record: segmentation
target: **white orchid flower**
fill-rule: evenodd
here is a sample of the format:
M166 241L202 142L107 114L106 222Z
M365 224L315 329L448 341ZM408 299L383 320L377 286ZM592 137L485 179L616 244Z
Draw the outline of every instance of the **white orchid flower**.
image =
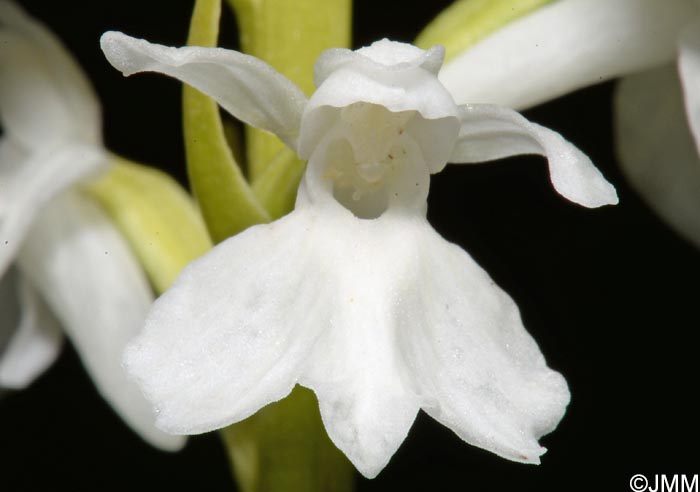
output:
M620 163L631 183L666 221L700 247L700 146L700 3L695 0L559 0L503 27L469 49L454 55L440 75L440 79L458 102L473 101L500 104L522 109L556 97L576 89L616 77L624 76L617 89L615 104L618 152Z
M570 399L564 377L548 368L537 346L524 328L516 305L463 250L443 240L425 220L430 174L438 172L449 162L480 162L526 152L547 155L554 188L567 198L590 208L617 202L616 192L585 156L556 133L529 122L512 110L488 105L457 105L436 78L444 51L439 47L424 51L410 45L383 40L356 51L334 49L322 53L315 66L316 91L309 101L294 84L257 58L218 48L168 48L113 32L104 34L101 45L110 63L127 75L142 71L156 71L171 75L209 94L238 119L276 134L309 163L292 213L270 224L255 226L215 247L211 252L189 265L171 288L154 305L142 334L126 349L125 366L157 408L159 427L169 432L189 434L209 431L244 419L262 407L285 396L298 383L315 390L328 435L366 477L373 477L384 467L406 435L420 408L471 443L514 461L537 463L544 450L536 440L556 427Z
M121 354L128 340L140 329L153 297L145 276L126 243L99 205L76 185L107 168L109 160L100 138L100 113L98 101L82 71L56 37L10 2L0 0L0 123L4 133L0 141L0 273L2 277L2 319L0 329L6 342L0 356L0 387L18 389L26 387L56 358L61 344L60 325L74 344L99 391L127 423L148 442L164 449L178 449L185 443L182 437L169 435L155 428L151 407L121 369Z

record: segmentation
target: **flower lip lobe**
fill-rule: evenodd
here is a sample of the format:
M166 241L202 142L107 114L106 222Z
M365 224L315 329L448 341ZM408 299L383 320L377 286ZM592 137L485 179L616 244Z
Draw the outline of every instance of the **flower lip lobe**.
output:
M272 224L257 225L223 242L188 267L153 307L145 328L127 353L126 367L160 411L158 424L168 431L198 433L234 423L287 394L297 382L315 390L328 436L367 478L381 471L404 438L420 407L470 443L515 461L537 463L544 450L536 440L556 427L567 406L570 394L562 376L548 368L540 350L524 328L516 305L463 250L441 239L425 218L430 175L441 170L447 162L479 162L524 153L541 153L549 159L552 181L561 195L590 207L615 201L614 190L584 155L556 133L532 124L507 108L456 105L436 76L443 57L440 47L426 51L407 45L384 40L354 52L340 49L325 51L316 63L315 78L318 88L295 120L278 126L264 119L274 117L274 102L261 99L260 125L285 139L284 128L299 128L298 142L284 141L308 162L293 212ZM246 79L239 54L184 48L167 52L170 58L189 57L187 70L175 72L167 65L158 69L187 82L201 81L196 62L209 63L215 56L236 66L225 75ZM246 115L252 103L237 96L221 97L224 77L209 82L234 115ZM271 76L269 90L281 98L290 91L261 61L253 71L260 80ZM162 59L162 48L120 37L136 54L147 53Z

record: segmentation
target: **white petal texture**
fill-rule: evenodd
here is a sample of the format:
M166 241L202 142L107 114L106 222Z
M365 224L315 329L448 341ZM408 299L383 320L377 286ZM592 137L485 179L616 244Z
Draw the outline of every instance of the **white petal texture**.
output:
M435 77L441 63L444 50L438 46L426 52L410 45L398 45L385 39L354 52L346 49L329 49L321 55L315 65L315 81L319 86L306 107L302 122L302 135L298 150L299 156L307 160L330 126L337 121L342 109L358 104L380 106L393 113L417 113L419 117L411 118L396 122L395 131L409 131L420 146L431 172L439 172L447 161L457 130L458 109L450 95ZM372 138L388 141L392 135L380 134ZM387 131L393 131L395 127L388 127Z
M563 416L569 400L569 392L564 377L548 368L537 345L524 328L516 305L463 250L443 240L425 223L410 240L416 249L413 256L421 258L420 262L406 264L412 271L414 288L404 291L398 311L398 325L403 328L399 342L423 410L451 429L467 442L512 460L539 464L539 456L546 451L536 443L539 437L553 430Z
M137 386L128 380L120 366L122 352L127 342L141 327L152 300L152 295L144 274L136 262L128 246L102 210L91 199L69 190L53 200L33 224L19 258L20 268L37 287L73 342L99 391L123 419L148 441L163 449L176 449L182 446L184 438L163 433L154 428L152 410L143 398Z
M29 154L25 154L18 159L15 154L6 160L0 152L0 239L0 276L13 259L22 244L27 231L40 209L56 194L106 166L106 157L101 149L91 146L69 143L65 145L41 149Z
M0 277L15 260L33 288L23 287L20 325L0 359L3 385L25 386L56 357L58 345L55 316L75 346L100 392L133 429L154 446L170 450L179 449L185 441L182 437L168 435L156 429L151 409L136 386L128 381L121 365L121 354L126 343L140 328L152 300L152 293L131 251L96 203L74 185L105 170L110 165L101 141L99 105L87 79L70 55L44 26L30 18L11 2L0 0L0 122L3 134L0 142ZM17 301L2 299L3 307Z
M285 396L292 388L313 341L329 312L325 296L330 293L316 278L308 276L307 268L313 260L312 237L301 233L308 228L297 216L291 215L270 225L255 226L216 247L209 253L186 267L173 287L157 300L147 319L146 328L126 352L125 366L141 385L145 393L156 405L159 426L167 431L179 433L198 433L221 427L250 415L262 406Z
M668 66L626 77L620 82L615 99L615 106L617 147L620 164L631 183L660 215L681 234L700 246L700 221L698 215L700 208L700 160L695 142L688 126L680 80L674 66Z
M615 77L624 76L616 101L617 146L621 165L631 183L657 212L684 236L700 245L700 227L697 220L699 183L700 120L700 4L693 0L559 0L505 26L450 60L438 76L458 102L494 103L521 109L552 99L567 92ZM485 143L496 156L504 148L501 139L487 138ZM506 146L529 148L532 142L519 142L519 136L515 140L509 138ZM678 80L669 64L676 58L683 92L679 92ZM480 150L469 143L467 154Z
M301 117L298 154L309 160L293 213L273 223L255 226L227 240L190 265L154 305L144 330L127 349L124 364L158 410L158 426L170 432L199 433L239 421L263 406L287 395L296 382L315 390L328 435L366 477L373 477L383 468L403 440L421 407L468 442L516 461L537 463L543 451L536 439L556 427L570 398L564 378L547 367L537 345L525 331L514 303L465 252L441 239L425 220L430 174L440 171L451 156L464 163L532 151L549 157L554 187L568 198L591 207L616 202L614 190L583 155L559 136L499 107L458 107L436 78L443 55L440 47L426 51L384 39L360 51L330 50L320 56L315 68L316 89ZM175 59L185 52L193 71L211 57L204 51L162 51L163 57ZM119 67L129 67L153 46L134 41L140 48L136 52L120 51ZM209 83L218 87L227 78L214 73Z
M507 25L449 61L440 73L440 79L458 103L492 103L520 109L529 107L582 87L618 76L652 67L675 58L677 36L680 29L700 11L694 0L559 0Z
M0 113L6 132L31 148L41 142L45 145L57 139L76 138L87 143L99 144L101 140L100 106L88 80L76 62L63 46L59 39L44 26L27 15L11 2L2 0L0 7ZM36 108L41 108L41 117L36 118Z
M458 141L450 158L450 162L465 163L482 162L522 154L538 154L547 158L552 182L556 190L569 200L587 207L597 207L608 204L618 204L618 198L614 187L608 183L589 158L557 133L527 120L519 114L504 107L489 105L465 105L461 107L461 127Z
M299 88L264 62L256 58L229 50L214 48L191 47L173 48L149 43L144 40L132 38L118 32L108 32L101 37L101 47L109 62L126 76L139 72L148 71L158 72L171 76L196 88L213 98L225 109L242 121L275 134L291 147L295 149L301 115L307 98Z
M58 324L38 294L15 270L1 278L0 298L2 317L0 329L4 336L9 335L9 339L0 346L0 387L17 390L26 388L56 360L62 345L62 335Z
M80 180L105 169L107 165L100 139L99 106L86 78L70 55L48 30L25 14L11 2L0 1L0 125L4 133L0 141L0 276L15 255L37 210L60 191Z
M462 250L443 241L422 217L388 212L374 220L360 220L340 206L322 213L309 203L274 224L257 226L217 246L212 252L189 266L168 292L155 303L144 332L127 351L126 366L158 408L158 425L172 432L195 433L215 429L244 418L266 404L285 396L297 381L315 390L328 435L366 477L375 476L399 447L421 406L471 443L518 461L534 461L543 451L535 440L556 426L568 402L568 390L562 377L547 368L535 344L523 328L515 305Z

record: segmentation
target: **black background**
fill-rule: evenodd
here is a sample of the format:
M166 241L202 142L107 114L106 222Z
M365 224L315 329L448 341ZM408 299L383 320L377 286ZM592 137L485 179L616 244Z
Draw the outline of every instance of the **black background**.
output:
M588 154L618 190L621 204L591 211L565 201L550 187L544 159L526 157L477 166L450 166L432 180L428 218L442 235L466 248L520 306L527 328L539 343L550 365L565 374L572 392L572 403L558 430L541 441L549 450L539 467L512 463L466 444L445 428L421 413L404 444L378 478L370 481L357 476L357 490L497 490L559 491L579 489L625 491L633 473L699 474L697 389L698 385L697 353L699 252L664 225L629 187L614 158L610 106L615 84L609 83L577 92L526 112L528 118L558 130ZM125 427L96 393L72 348L68 344L57 363L27 390L0 399L0 490L109 490L177 487L234 491L227 460L216 433L193 437L183 452L171 455L151 449ZM191 1L121 0L117 2L25 0L20 4L48 24L64 41L89 74L103 103L105 140L109 150L168 170L181 180L184 176L178 82L149 73L126 80L106 63L98 47L99 34L111 28L173 46L185 43ZM382 37L408 41L448 2L401 2L360 0L355 3L354 35L357 47ZM234 47L233 17L224 17L224 45Z

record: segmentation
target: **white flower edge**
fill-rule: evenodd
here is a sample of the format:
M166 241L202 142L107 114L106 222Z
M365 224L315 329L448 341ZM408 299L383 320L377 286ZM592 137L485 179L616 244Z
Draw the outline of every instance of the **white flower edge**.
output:
M100 104L88 80L76 61L59 40L45 25L29 16L11 1L0 0L0 39L4 46L0 53L0 69L3 75L0 79L0 113L5 124L5 132L16 138L26 146L33 147L39 141L53 140L58 134L63 139L70 135L95 145L101 144ZM28 108L41 107L42 118L32 118Z
M444 67L439 77L458 103L488 103L523 109L592 84L652 67L675 58L677 34L688 21L700 13L700 8L691 0L559 0L510 23L451 59Z
M121 417L142 437L150 443L164 450L178 450L184 445L184 438L164 433L155 428L153 411L137 387L129 381L121 366L121 356L127 341L140 330L153 298L148 282L125 241L103 211L89 198L76 191L67 191L57 197L37 217L28 234L26 242L19 255L19 268L40 292L74 345L101 395L107 400Z
M0 179L4 188L0 201L0 276L5 271L23 245L28 230L39 212L53 197L86 177L99 172L107 166L107 157L101 149L85 145L68 143L62 146L43 149L27 155L15 152L10 155L0 149ZM11 148L11 142L0 141L0 148Z
M276 134L303 158L308 159L321 138L317 135L328 130L329 111L359 101L380 105L394 112L404 111L408 106L405 100L410 101L424 119L430 121L455 119L441 127L442 133L456 132L453 127L458 120L462 125L456 148L461 149L477 136L468 127L480 120L488 120L495 134L518 134L513 138L501 139L502 149L495 155L493 146L476 144L473 150L452 153L441 134L433 133L419 141L432 173L440 171L446 162L481 162L524 152L545 155L548 159L555 189L568 199L590 208L618 202L616 193L586 156L555 132L538 127L509 109L475 105L458 110L445 90L436 90L436 83L423 79L426 73L435 73L442 58L442 49L425 52L409 45L411 49L402 51L401 56L407 60L394 69L396 77L411 75L415 81L409 90L374 83L370 78L371 71L387 67L366 55L377 52L380 60L392 61L381 43L392 43L384 40L354 52L344 49L329 50L320 56L316 69L316 80L323 83L308 103L296 86L264 62L230 50L192 47L174 48L154 44L116 32L106 32L101 39L101 46L108 60L126 75L144 71L155 71L174 77L203 91L212 97L234 116L248 123ZM431 88L433 106L421 104L416 95L424 88ZM343 92L337 79L352 79ZM307 136L297 139L302 124L308 128ZM258 86L260 94L251 99L248 93ZM485 133L477 137L483 141L490 137ZM336 70L330 80L326 80L332 68ZM242 86L246 87L246 91L233 90ZM436 154L440 159L430 160Z
M465 105L460 107L461 125L458 142L449 161L465 163L481 162L524 154L536 154L548 158L550 177L552 183L557 192L571 201L586 207L598 207L610 204L617 204L619 200L615 189L603 176L586 155L567 141L558 133L528 121L518 113L503 107L491 105Z
M0 142L0 185L3 189L0 202L0 276L20 254L22 266L20 276L29 273L30 294L37 289L73 342L102 395L143 439L162 449L175 450L182 447L184 438L163 433L155 428L150 408L136 387L127 385L119 360L125 341L140 328L153 297L133 255L115 228L88 196L72 189L75 184L105 170L109 164L101 141L99 104L87 78L70 54L44 25L30 17L12 2L0 0L0 120L4 132ZM27 311L22 311L22 320L8 350L1 354L0 365L23 369L14 373L15 386L28 384L49 364L58 349L50 345L51 322L34 296L25 295ZM96 260L106 251L115 251L109 262ZM27 364L24 368L15 364L19 359ZM3 324L3 331L16 328Z
M2 191L0 198L0 276L12 261L35 214L52 197L81 180L103 171L108 165L100 139L99 105L87 79L71 56L52 33L41 24L28 16L12 2L0 1L0 117L3 133L0 139L0 184Z
M465 441L513 460L537 463L543 451L536 439L556 427L570 398L563 377L547 368L534 340L523 329L516 306L461 249L442 240L423 218L383 216L372 221L360 221L339 206L333 216L321 216L309 205L270 225L256 226L214 248L212 252L189 265L170 290L155 302L143 332L126 351L125 366L156 406L159 426L170 432L191 434L205 432L242 420L263 406L286 396L297 382L315 390L328 435L366 477L374 477L386 464L405 437L420 407L453 430Z
M127 349L124 364L156 407L159 427L174 433L206 432L243 419L269 403L284 397L297 382L315 390L329 436L366 477L376 476L404 438L420 407L471 443L516 461L537 463L544 450L536 440L556 426L570 398L564 378L547 368L539 349L523 327L516 306L462 250L442 240L424 219L429 171L439 172L448 157L464 162L487 160L524 151L548 155L554 186L567 197L590 207L618 201L614 190L583 155L561 137L501 108L473 106L458 108L434 79L441 54L383 40L359 51L331 50L320 57L315 77L322 84L303 110L287 112L288 122L263 121L262 128L300 128L298 152L309 161L293 213L271 224L256 226L228 240L186 268L170 290L155 302L143 332ZM377 138L356 117L383 118L392 110L385 132L412 152L401 161L414 173L393 182L389 208L373 220L360 220L335 199L326 166L327 153L338 136L352 141L354 131L372 145ZM169 57L185 62L158 70L188 82L200 56L207 62L212 56L203 48L178 51L108 32L101 43L109 60L130 52L130 58L117 63L131 71L153 68L151 54L166 49ZM227 100L232 115L246 114L249 102L232 92ZM440 142L448 142L442 163L430 159ZM279 92L278 99L288 90L281 84L266 84ZM412 202L397 196L411 187ZM255 66L253 74L270 73L272 69ZM440 131L418 135L435 124ZM236 56L219 57L239 64ZM236 71L223 70L227 81ZM404 116L414 123L402 127ZM223 80L209 82L222 87Z
M307 101L306 97L300 89L265 63L251 56L219 48L206 48L194 47L172 48L129 37L119 32L107 32L100 38L101 47L109 62L127 76L137 72L154 71L169 75L185 82L212 97L225 109L246 123L276 134L290 147L295 148L301 112Z
M0 323L0 331L9 338L4 348L0 348L0 387L15 390L25 389L56 360L61 349L63 338L59 325L38 294L19 273L13 270L1 278L0 302L2 307L2 323Z

